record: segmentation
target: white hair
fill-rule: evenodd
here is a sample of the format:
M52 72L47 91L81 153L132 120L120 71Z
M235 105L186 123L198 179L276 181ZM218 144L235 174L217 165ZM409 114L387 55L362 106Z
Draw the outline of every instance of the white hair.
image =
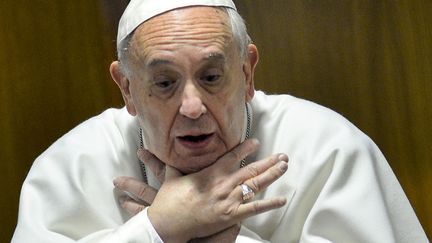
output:
M230 24L231 30L233 37L236 42L238 46L242 61L246 58L248 54L248 45L252 43L250 36L248 35L246 25L244 20L237 11L231 8L225 7L217 7L223 10L227 13ZM124 74L128 75L127 61L128 57L128 51L130 46L131 40L134 34L134 31L130 34L119 43L117 43L117 51L118 59L120 63L120 66Z

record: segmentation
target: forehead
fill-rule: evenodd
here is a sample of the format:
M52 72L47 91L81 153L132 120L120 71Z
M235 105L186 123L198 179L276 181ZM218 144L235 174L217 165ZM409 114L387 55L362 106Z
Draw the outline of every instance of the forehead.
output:
M131 46L135 55L144 58L155 52L162 51L174 51L182 45L198 46L203 47L212 47L221 50L225 50L233 41L233 37L229 23L228 16L224 10L219 8L195 6L173 10L157 16L145 22L137 28L131 41Z

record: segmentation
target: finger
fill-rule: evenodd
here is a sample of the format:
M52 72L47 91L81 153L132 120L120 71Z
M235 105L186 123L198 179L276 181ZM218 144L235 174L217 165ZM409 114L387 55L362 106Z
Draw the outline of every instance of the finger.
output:
M165 178L166 181L177 178L183 175L182 174L180 171L173 167L168 165L166 165Z
M254 192L258 192L264 189L281 177L287 170L288 169L288 165L286 161L279 161L278 163L267 170L263 173L258 176L257 176L245 181L244 183L250 187Z
M252 166L249 168L243 168L244 170L238 172L238 177L239 181L244 180L243 184L247 185L256 193L264 189L281 177L288 169L288 163L284 160L280 160L282 156L276 157L278 158L272 156L270 159L263 161L267 163L259 164L253 166L252 164L247 166ZM272 165L268 168L265 168L270 165ZM246 180L245 178L251 178Z
M275 209L279 208L285 205L287 201L286 198L279 197L281 198L276 198L261 200L254 201L240 205L237 212L237 219L240 220L262 213Z
M153 201L157 193L157 190L150 186L134 178L122 176L120 177L115 178L113 182L115 187L127 193L130 197L134 199L138 202L143 202L150 205Z
M249 155L256 151L259 146L259 141L256 139L248 139L243 142L235 147L220 158L212 165L205 169L208 170L213 170L218 169L215 171L221 171L223 174L230 173L233 171L238 169L239 164L241 160L245 158Z
M126 196L124 197L122 197L119 199L121 207L126 210L126 211L132 215L135 215L144 210L146 206L148 206L149 205L139 203L134 200L133 199Z
M137 150L137 155L140 160L141 161L150 168L150 169L160 183L164 183L163 182L165 178L165 164L158 159L157 157L147 150L141 148Z
M281 161L261 174L248 180L247 180L238 186L232 191L232 195L234 195L234 198L238 198L242 201L249 201L254 198L255 194L259 192L267 187L283 175L286 171L288 167L287 162Z

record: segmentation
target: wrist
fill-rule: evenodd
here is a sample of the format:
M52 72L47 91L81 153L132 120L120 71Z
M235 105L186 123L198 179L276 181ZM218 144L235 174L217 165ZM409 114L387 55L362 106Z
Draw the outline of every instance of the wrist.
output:
M164 243L170 243L172 242L177 243L188 242L193 237L188 237L188 233L187 235L186 232L182 232L178 227L179 225L179 221L171 218L168 218L159 214L150 206L149 206L147 211L147 215L150 222L156 232L160 238Z

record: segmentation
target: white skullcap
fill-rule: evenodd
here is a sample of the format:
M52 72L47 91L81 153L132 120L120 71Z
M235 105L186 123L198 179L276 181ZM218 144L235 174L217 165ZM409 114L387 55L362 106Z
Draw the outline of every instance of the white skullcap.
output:
M191 6L213 6L220 7L218 6L228 7L236 10L235 5L232 0L131 0L124 12L120 20L118 28L117 43L118 44L137 28L140 24L153 17L160 14L174 9Z

